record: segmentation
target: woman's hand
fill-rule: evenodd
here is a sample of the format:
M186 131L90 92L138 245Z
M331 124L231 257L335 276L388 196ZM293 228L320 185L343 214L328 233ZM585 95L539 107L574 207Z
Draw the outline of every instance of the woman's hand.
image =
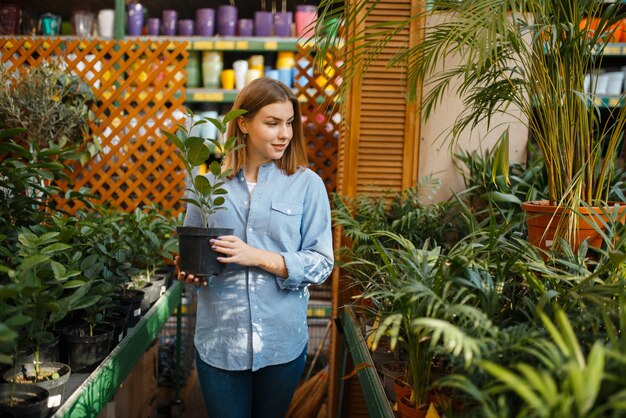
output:
M192 274L187 274L183 271L180 271L180 265L179 267L180 260L180 256L175 256L174 260L176 275L178 280L188 284L193 284L197 286L206 286L207 282L205 278L201 277L197 277Z
M210 240L211 249L225 255L224 257L218 257L217 260L222 263L236 263L243 266L257 266L258 264L259 250L250 246L238 237L233 235L220 236L219 238Z
M229 235L210 240L211 248L216 251L225 255L224 257L218 257L217 260L222 263L236 263L242 266L254 267L258 267L266 271L279 277L286 278L288 274L284 259L279 253L268 251L250 246L238 237L233 235Z

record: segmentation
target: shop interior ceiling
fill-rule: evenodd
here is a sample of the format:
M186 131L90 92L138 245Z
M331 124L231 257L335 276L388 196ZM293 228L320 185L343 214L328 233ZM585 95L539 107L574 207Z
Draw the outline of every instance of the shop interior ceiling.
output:
M45 13L52 13L61 15L63 19L68 19L73 10L86 10L95 11L107 8L114 8L114 0L34 0L21 0L14 3L25 11L37 15ZM164 9L177 9L180 18L193 18L196 9L209 7L214 8L222 4L229 4L229 1L219 0L140 0L139 2L147 8L149 16L159 17ZM234 4L239 7L239 18L251 18L254 12L261 9L264 4L267 11L271 11L273 3L277 11L281 11L283 4L283 0L264 0L233 0ZM284 5L288 11L294 11L296 4L318 4L320 0L286 0Z

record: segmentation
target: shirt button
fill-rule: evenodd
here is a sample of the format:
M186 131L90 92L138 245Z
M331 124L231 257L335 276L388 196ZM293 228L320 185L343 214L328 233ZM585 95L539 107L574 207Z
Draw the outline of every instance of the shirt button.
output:
M240 181L243 182L244 181L244 177L240 177Z
M287 214L291 214L291 210L289 209L287 209Z
M243 204L246 205L248 204L248 201L244 201Z
M249 232L253 232L253 229L251 228L248 229Z

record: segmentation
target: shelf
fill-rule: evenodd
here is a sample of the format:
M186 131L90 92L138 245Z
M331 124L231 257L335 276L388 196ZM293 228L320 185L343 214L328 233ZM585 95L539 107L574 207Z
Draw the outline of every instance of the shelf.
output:
M237 90L230 90L210 88L187 88L185 94L185 102L190 103L233 103L235 100L239 91ZM316 97L316 102L320 104L324 103L327 98L321 97ZM308 99L304 96L299 98L300 103L306 103ZM294 93L298 95L297 90L294 89ZM175 96L179 98L179 95Z
M166 41L177 42L187 42L189 50L204 51L257 51L261 52L274 51L297 51L298 38L260 37L204 37L194 36L190 37L176 36L171 37L161 36L141 36L139 37L126 37L123 39L130 40L134 39L143 40L152 40L160 42Z
M182 291L181 282L175 281L133 328L129 329L128 334L92 373L72 373L68 385L65 390L66 400L52 417L56 418L69 418L96 417L116 391L145 351L157 337L160 331L168 319L180 304Z

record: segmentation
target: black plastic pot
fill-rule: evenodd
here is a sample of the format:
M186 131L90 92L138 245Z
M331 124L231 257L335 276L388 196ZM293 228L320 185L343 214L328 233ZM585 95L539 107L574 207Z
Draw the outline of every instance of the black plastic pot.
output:
M179 263L180 270L188 274L193 274L196 276L203 276L220 275L223 271L225 264L217 262L217 257L222 255L212 250L209 240L225 235L232 235L235 229L227 228L209 228L187 227L177 227L177 231L179 242L179 249L180 259Z
M62 330L62 337L68 352L68 361L71 368L76 372L83 372L92 371L109 353L114 331L113 325L101 323L94 326L92 336L90 333L88 323L79 327L69 327Z
M41 361L39 367L44 375L54 373L58 373L60 378L42 381L32 383L49 391L49 396L47 406L52 412L59 408L65 398L65 389L71 374L71 368L67 364L55 362L47 362ZM35 367L34 363L26 363L18 366L18 374L25 370L26 375L34 379L35 373ZM12 369L3 374L4 381L11 382L15 380L16 374Z
M60 332L57 330L50 331L54 334L54 339L51 343L47 344L41 344L39 348L39 362L57 362L61 361L60 350ZM35 357L34 353L22 354L21 352L17 360L19 364L31 363L35 361Z
M132 327L138 323L141 318L141 308L142 302L145 296L143 292L136 290L127 289L122 293L115 296L115 298L120 304L125 305L130 307L130 311L127 324L128 328Z
M108 324L113 325L114 329L113 338L112 336L110 349L113 350L121 340L125 337L127 331L127 327L128 317L129 310L121 307L107 309L104 317L103 322Z
M0 416L4 418L44 418L48 416L50 412L48 406L49 390L33 384L0 384ZM9 403L12 392L13 398L18 403L11 406Z

